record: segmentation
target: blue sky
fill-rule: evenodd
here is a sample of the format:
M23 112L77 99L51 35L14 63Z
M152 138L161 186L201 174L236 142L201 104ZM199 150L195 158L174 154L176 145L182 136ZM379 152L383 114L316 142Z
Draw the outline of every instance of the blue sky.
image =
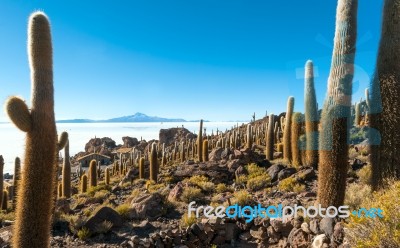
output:
M18 95L29 101L30 95L29 71L26 48L27 18L33 10L43 10L49 16L52 26L54 57L55 111L57 119L83 118L102 119L128 115L138 112L165 117L178 117L187 119L230 120L249 120L254 111L257 117L265 115L265 111L276 113L285 111L288 96L295 95L295 111L303 111L303 70L305 62L309 59L313 60L316 67L316 84L318 104L321 108L325 95L333 44L336 4L335 0L240 1L236 0L166 1L31 1L1 0L0 33L0 99L2 106L9 95ZM360 100L374 70L381 23L382 0L369 1L359 1L358 20L358 38L355 79L353 100ZM3 110L0 114L0 122L8 120Z

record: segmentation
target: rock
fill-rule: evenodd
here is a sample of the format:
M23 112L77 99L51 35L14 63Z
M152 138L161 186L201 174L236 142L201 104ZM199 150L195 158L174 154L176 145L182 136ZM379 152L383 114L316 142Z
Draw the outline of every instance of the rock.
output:
M268 238L269 234L269 228L265 229L265 227L260 227L258 228L254 226L250 229L250 235L254 238L260 240L264 240Z
M311 247L314 248L322 248L324 247L324 243L328 240L325 234L321 234L317 236L316 236L313 241Z
M286 168L281 170L278 174L278 180L282 180L289 177L294 174L295 174L297 170L295 168L289 167L291 168Z
M137 138L130 137L128 136L124 136L123 138L122 136L123 143L122 147L126 148L131 147L133 147L139 144L139 142Z
M324 217L320 222L320 227L321 231L327 235L327 237L331 237L333 233L335 222L333 218L328 217Z
M123 221L121 217L116 211L109 207L102 207L91 217L87 221L84 226L89 229L90 233L95 233L97 230L98 226L102 224L105 221L112 223L112 227L118 227L122 226L123 222Z
M225 240L228 241L235 240L237 237L239 233L239 230L236 224L234 223L225 223Z
M319 221L316 219L312 219L310 222L310 227L309 225L310 230L312 233L318 235L316 234L321 234L321 231L319 225Z
M111 156L111 152L116 146L116 142L110 138L108 137L107 137L100 138L96 138L90 139L88 143L86 143L85 148L86 155L87 154L92 153L96 151L96 152L104 155Z
M309 244L307 234L301 229L299 229L293 228L288 237L288 243L292 246L290 247L303 248L307 248Z
M281 235L280 234L276 232L272 226L269 226L267 229L267 234L269 238L269 242L273 244L276 243L278 243L281 237Z
M160 144L166 143L164 144L167 146L175 143L175 141L182 141L185 139L193 139L197 137L198 136L194 134L185 128L181 127L181 128L160 129L159 134L159 140Z
M236 159L228 161L227 166L229 170L233 172L234 171L240 167L240 161L239 159Z
M210 152L209 156L209 160L212 161L217 161L221 160L221 155L223 151L223 149L219 147L218 147L214 149Z
M335 224L333 233L332 238L332 239L335 243L340 244L343 242L344 236L344 231L343 224L340 222L339 222Z
M57 198L56 205L56 209L61 212L67 214L71 212L70 203L68 199L64 198L59 198L58 200Z
M233 154L235 159L239 159L243 158L243 153L240 151L236 149L233 151Z
M276 159L284 158L283 157L283 153L281 152L274 152L273 154L273 158Z
M271 180L272 182L277 180L278 179L278 175L281 170L284 169L284 166L279 164L274 164L276 165L273 165L267 169L267 172L271 178Z
M183 192L183 187L181 182L178 182L175 187L171 190L168 196L168 201L172 202L174 201L178 201L180 197Z
M271 219L270 222L271 225L277 233L281 233L283 236L287 237L293 228L293 227L292 223L288 220L287 220L284 222L283 223L281 219Z
M310 231L308 223L305 222L301 224L301 228L303 231L304 232L308 234L311 234L311 229Z
M244 167L243 166L239 166L236 170L235 173L235 177L237 178L243 175L244 176L248 175L248 173Z
M242 240L246 241L251 239L252 238L252 234L251 236L250 231L246 232L245 232L239 235L239 238Z
M311 181L315 179L316 179L316 173L314 169L313 168L309 168L303 171L299 172L299 176L301 180L306 181Z
M143 219L147 218L151 219L155 219L163 215L164 211L165 211L164 206L162 203L162 197L159 193L147 194L149 193L144 193L135 198L131 201L131 209L129 215L130 219Z
M225 148L222 152L221 155L221 159L227 159L230 153L230 149L229 148Z

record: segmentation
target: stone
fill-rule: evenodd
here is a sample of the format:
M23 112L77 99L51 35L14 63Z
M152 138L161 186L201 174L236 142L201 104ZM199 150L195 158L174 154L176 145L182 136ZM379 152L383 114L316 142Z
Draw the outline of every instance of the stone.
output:
M318 235L316 234L321 234L321 231L319 225L319 221L316 219L312 219L310 222L309 229L310 227L310 230L312 233Z
M313 168L309 168L305 170L300 172L299 175L300 179L304 181L311 181L315 179L316 179L316 173L314 169Z
M283 236L287 237L293 228L293 226L290 220L285 220L283 223L281 219L271 219L270 222L271 225L277 233L281 233Z
M131 201L131 209L129 214L129 218L134 219L143 219L147 218L153 220L157 218L162 216L165 211L165 209L164 205L162 201L162 196L158 193L148 194L150 193L143 193Z
M114 227L121 227L123 223L123 220L119 214L113 209L109 207L103 206L105 207L100 208L93 216L88 219L84 226L89 229L90 233L95 233L97 230L98 226L102 224L105 220L111 223L113 228Z
M137 138L127 136L123 136L125 137L122 137L123 144L122 147L127 148L129 147L130 148L135 146L139 144L139 142Z
M227 166L229 170L233 172L234 171L239 168L240 164L240 160L239 159L236 159L228 161Z
M210 152L209 156L209 160L212 161L217 161L221 160L221 155L223 151L223 149L219 147L218 147L214 149Z
M327 237L331 237L333 233L335 222L333 218L328 217L324 217L320 222L320 227L321 231L327 235Z
M268 238L269 234L268 230L270 229L268 227L267 229L264 227L257 227L253 226L250 230L250 235L254 238L260 240L264 240Z
M192 133L187 129L182 127L180 128L179 128L160 129L159 134L159 143L162 144L164 143L167 147L168 146L175 143L175 141L182 141L185 139L193 139L197 137L198 136Z
M179 200L181 195L183 192L183 187L181 182L178 182L175 187L171 190L168 196L168 201L174 202L172 201L177 201Z
M286 168L282 170L278 173L278 180L282 180L289 177L294 174L295 174L297 170L295 168L289 167L291 168Z
M281 170L284 169L284 166L280 164L277 164L273 165L267 169L267 173L268 173L270 177L272 182L277 180L278 179L278 175Z
M288 243L289 243L291 247L302 248L308 248L309 244L307 234L301 229L293 228L288 237Z
M333 241L340 244L341 243L343 242L344 236L344 228L342 223L340 222L339 222L335 224L333 233L332 238Z
M319 234L321 235L317 235L314 239L311 246L313 248L322 248L324 247L324 243L328 241L328 240L325 234Z
M305 222L301 224L301 228L303 231L304 232L308 234L311 234L311 230L309 228L309 224Z
M250 231L246 232L245 232L239 235L239 238L242 240L246 241L251 239L252 237L251 233L250 232Z
M225 226L225 239L226 241L230 241L236 239L239 233L239 229L235 223L226 223Z
M278 243L281 237L281 235L275 231L273 227L271 226L270 225L267 229L267 234L269 238L269 242L273 244Z

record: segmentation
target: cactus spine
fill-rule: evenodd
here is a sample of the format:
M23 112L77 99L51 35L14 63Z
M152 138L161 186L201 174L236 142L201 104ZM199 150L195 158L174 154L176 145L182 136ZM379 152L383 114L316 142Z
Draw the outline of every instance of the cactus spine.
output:
M318 189L318 196L317 201L324 207L333 206L338 207L343 205L345 193L348 162L348 135L351 124L350 117L352 86L357 30L357 0L339 0L336 15L336 26L331 67L328 82L327 97L325 100L322 113L321 123L319 162Z
M274 115L271 113L268 119L268 127L266 133L266 151L265 149L266 159L269 160L273 160L274 150L274 132L276 128L275 127L277 126L274 126Z
M105 168L105 184L108 185L110 184L110 175L109 168Z
M289 163L290 163L292 159L291 155L291 143L290 145L291 139L291 125L292 117L294 106L294 96L293 98L292 96L288 98L287 105L287 110L285 118L284 130L283 137L283 158Z
M86 193L87 191L88 179L86 174L84 174L81 179L81 191L82 193Z
M142 156L139 161L139 179L144 179L145 177L144 161L144 159Z
M400 45L398 41L400 37L400 33L398 31L400 27L400 6L398 0L384 0L383 16L380 40L375 72L370 86L369 125L373 129L369 131L369 138L371 145L372 185L374 189L380 187L386 178L400 178L400 166L399 162L400 156L400 132L397 130L400 125L400 113L399 109L400 91L400 65L398 60L400 55Z
M201 118L200 123L200 125L199 132L197 140L197 153L199 161L200 162L202 162L202 152L203 140L203 136L202 138L203 134L202 132L203 128L203 121Z
M301 155L299 147L300 137L302 126L303 118L301 113L295 112L297 113L294 113L292 118L291 135L291 143L292 161L292 165L297 168L301 166Z
M13 179L13 192L14 190L13 199L13 205L15 208L17 192L19 186L18 185L21 178L21 165L20 158L18 157L15 158L15 163Z
M151 148L150 159L150 180L152 180L155 182L157 182L158 170L157 151L156 143L153 143Z
M209 161L208 146L208 141L207 139L203 141L203 146L202 148L203 152L202 157L203 155L203 160L204 162Z
M306 140L306 147L305 166L311 166L316 169L318 165L318 112L314 82L314 76L313 63L311 60L307 60L305 67L305 118Z
M71 169L69 151L69 141L68 141L65 146L64 151L64 160L62 172L62 193L63 197L70 198L71 196Z
M54 112L53 76L52 69L52 47L49 21L44 13L40 12L35 12L29 18L28 41L28 46L29 60L31 71L32 89L31 106L30 110L22 99L15 97L9 98L6 104L6 109L9 116L12 121L20 130L27 132L25 149L24 167L19 189L13 235L12 246L24 248L27 247L49 247L50 243L50 233L52 202L53 182L56 157L56 130ZM32 223L36 225L32 229Z
M97 186L97 164L96 160L91 160L89 167L89 175L90 187L94 187Z

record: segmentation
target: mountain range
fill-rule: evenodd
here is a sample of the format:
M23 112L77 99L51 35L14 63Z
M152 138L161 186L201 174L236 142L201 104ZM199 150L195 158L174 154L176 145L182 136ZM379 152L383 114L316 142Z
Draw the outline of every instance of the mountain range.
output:
M165 118L154 116L149 116L145 114L137 112L133 115L125 116L114 118L103 120L80 119L58 120L57 123L108 123L127 122L187 122L187 121L181 118Z

